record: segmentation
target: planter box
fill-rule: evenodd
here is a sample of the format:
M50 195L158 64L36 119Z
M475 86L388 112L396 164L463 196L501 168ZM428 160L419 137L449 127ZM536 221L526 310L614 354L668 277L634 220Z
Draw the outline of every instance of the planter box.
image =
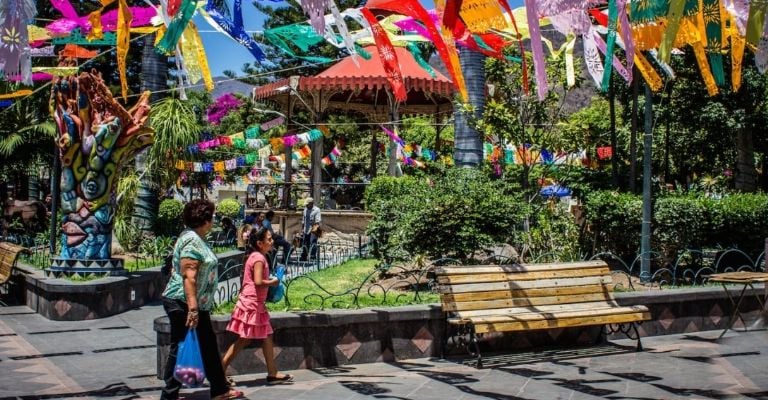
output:
M301 369L439 356L445 330L444 317L439 305L418 305L404 307L289 313L272 313L271 318L274 334L276 361L281 370ZM659 291L616 293L617 301L623 305L643 304L649 307L653 319L642 324L640 330L641 336L649 336L722 329L726 326L732 309L731 304L722 288L718 287L675 289ZM600 327L577 327L508 334L484 335L481 345L484 352L503 351L564 345L592 344L601 337ZM232 371L237 374L264 372L265 366L259 342L252 342L231 364ZM159 376L167 356L170 328L166 317L159 317L154 322L154 328L157 333L157 370ZM229 320L229 316L215 316L214 328L218 336L219 350L223 353L236 337L225 330ZM754 295L762 292L762 288L750 292L741 307L748 322L761 312ZM614 334L607 339L624 338L622 334ZM467 354L460 351L455 354Z

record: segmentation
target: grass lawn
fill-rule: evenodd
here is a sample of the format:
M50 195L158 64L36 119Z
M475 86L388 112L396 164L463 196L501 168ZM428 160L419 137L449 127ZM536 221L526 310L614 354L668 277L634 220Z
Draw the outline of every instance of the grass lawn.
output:
M423 286L418 293L420 298L416 299L416 292L399 288L392 288L395 284L404 282L405 276L402 280L395 278L380 281L380 273L376 271L377 259L354 259L342 264L296 278L287 283L287 299L277 303L268 303L268 310L273 311L306 311L326 309L344 309L364 307L387 307L412 304L439 302L439 296ZM234 306L233 302L220 305L213 313L219 314L230 314ZM411 278L406 280L411 284L415 280Z

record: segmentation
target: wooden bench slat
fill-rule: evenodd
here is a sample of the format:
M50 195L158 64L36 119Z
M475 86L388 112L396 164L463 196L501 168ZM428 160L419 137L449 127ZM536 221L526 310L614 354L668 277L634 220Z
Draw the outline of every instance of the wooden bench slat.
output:
M531 280L562 278L570 278L596 276L605 275L610 273L609 269L605 266L598 266L598 267L574 269L524 272L514 272L503 273L503 272L479 274L469 274L441 276L437 279L439 284L459 284L466 283L497 282Z
M509 298L490 300L485 300L454 302L443 302L443 311L452 311L487 310L531 306L540 306L556 304L566 304L605 301L609 301L614 299L609 292L592 293L556 296L521 298Z
M0 285L5 284L10 278L18 256L21 253L26 253L30 251L25 247L6 242L0 242Z
M532 321L556 319L622 314L628 314L640 312L647 312L648 308L644 306L624 306L612 307L609 306L605 307L597 307L592 309L570 310L557 311L544 313L534 311L510 315L480 315L472 317L455 317L448 320L454 323L460 321L469 321L476 324L483 324L522 321Z
M633 313L629 313L609 315L599 315L554 319L548 320L526 321L509 322L485 324L475 324L475 333L482 333L532 330L541 329L565 328L576 326L613 324L644 321L651 318L649 312L637 312Z
M529 264L493 265L463 266L441 266L435 268L436 274L441 276L471 274L479 274L505 272L531 272L538 271L561 270L601 267L607 267L607 264L601 260L596 260L592 261L587 261L563 263Z
M588 309L599 309L615 307L621 307L614 301L597 301L595 302L588 302L568 304L560 304L524 307L520 307L504 308L488 310L476 310L460 311L456 313L457 316L464 319L474 317L491 315L506 316L520 314L537 313L535 314L552 313L571 311L578 311Z
M451 285L440 285L439 288L440 293L456 293L479 292L520 289L530 289L573 286L582 286L609 283L613 281L611 275L599 275L601 276L584 277L564 279L545 279L529 281L514 281L483 283L474 283Z
M590 308L574 308L558 310L542 311L532 309L527 312L522 312L510 314L493 314L459 315L454 319L459 320L469 320L475 323L492 323L516 321L525 321L545 319L555 319L586 316L609 315L616 314L648 311L647 307L643 306L623 306L607 305L596 305Z
M477 292L453 293L445 293L441 295L443 303L450 302L458 302L492 300L497 300L519 298L546 297L583 294L596 293L604 293L613 298L612 292L603 284L595 284L593 285L558 287L544 288L522 289L504 290Z

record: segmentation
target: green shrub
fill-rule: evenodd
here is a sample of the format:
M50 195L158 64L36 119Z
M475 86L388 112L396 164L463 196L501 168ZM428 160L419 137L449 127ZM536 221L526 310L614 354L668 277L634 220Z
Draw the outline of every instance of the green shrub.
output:
M655 202L652 228L653 232L653 248L659 251L669 259L675 258L677 253L683 249L702 245L706 237L704 223L707 217L707 202L702 197L691 195L684 196L667 196L660 198Z
M760 252L764 245L764 241L768 234L768 227L765 223L768 219L768 195L762 194L731 194L719 200L710 200L711 219L718 224L708 226L711 230L707 232L709 239L707 244L723 247L737 247L745 252L755 254Z
M137 251L144 237L144 232L135 224L130 221L130 216L127 221L122 218L116 217L114 223L113 233L125 251L133 252Z
M724 248L738 248L750 255L757 256L763 249L765 239L768 235L768 227L764 223L768 218L768 194L731 194L719 199L705 197L700 194L662 196L655 200L653 207L652 232L652 250L661 252L670 262L677 257L682 249L707 247ZM640 196L599 190L587 196L585 206L588 226L595 239L594 246L595 251L609 251L630 262L639 251L642 211L642 200Z
M379 250L377 256L386 259L395 259L412 254L423 254L432 258L453 257L467 260L476 251L495 244L509 243L515 235L516 227L527 215L528 207L526 203L506 193L504 182L491 180L480 171L473 169L454 169L448 171L445 176L423 180L416 180L412 178L377 178L366 192L366 202L374 217L368 232L378 242Z
M177 236L181 230L182 226L182 215L184 204L178 200L172 199L165 199L160 203L157 218L157 234L163 236Z
M521 255L526 263L533 260L537 262L560 261L576 261L581 260L579 245L579 227L571 214L563 207L557 204L553 204L544 208L532 217L530 229L520 235L522 241L525 245L525 253Z
M426 180L421 180L408 176L398 177L382 176L374 179L366 189L364 194L367 211L371 212L374 216L367 229L367 234L371 237L373 244L372 252L375 257L390 262L394 259L403 259L407 258L401 245L396 239L394 235L399 225L409 211L408 203L415 201L420 196L420 192L426 184Z
M587 195L585 203L585 215L589 230L594 236L594 248L596 252L609 251L622 258L631 260L639 252L640 242L640 234L642 215L642 200L640 196L609 191L597 191Z
M217 213L223 216L233 218L237 217L241 206L239 201L235 199L229 198L231 199L225 199L220 202L219 203L216 208Z

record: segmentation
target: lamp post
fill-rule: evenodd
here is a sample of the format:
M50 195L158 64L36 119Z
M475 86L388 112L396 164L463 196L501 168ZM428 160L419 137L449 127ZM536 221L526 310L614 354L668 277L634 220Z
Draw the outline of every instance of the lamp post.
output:
M645 95L644 136L643 145L644 149L643 164L643 207L641 237L641 269L640 276L641 282L645 283L650 282L651 276L650 268L651 236L651 220L652 216L651 199L651 168L653 119L652 96L650 87L646 82L645 87Z

